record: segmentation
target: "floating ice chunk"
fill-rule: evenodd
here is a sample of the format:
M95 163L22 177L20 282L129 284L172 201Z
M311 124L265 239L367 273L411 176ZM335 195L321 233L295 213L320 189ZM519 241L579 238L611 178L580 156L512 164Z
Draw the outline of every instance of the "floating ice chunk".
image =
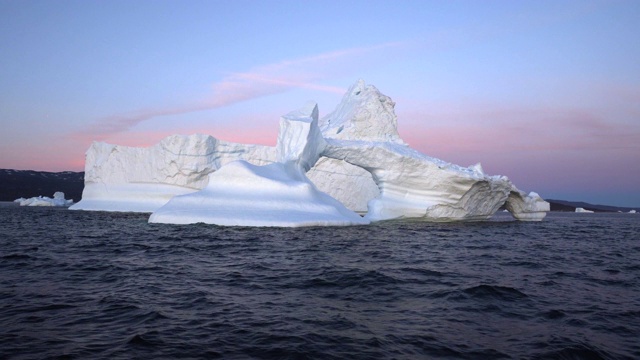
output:
M576 213L594 213L594 211L588 210L581 207L577 207L575 210Z
M41 196L37 197L33 197L28 199L22 198L14 200L14 202L19 202L21 206L48 206L67 207L73 204L73 200L66 200L63 192L55 192L53 198L45 197Z

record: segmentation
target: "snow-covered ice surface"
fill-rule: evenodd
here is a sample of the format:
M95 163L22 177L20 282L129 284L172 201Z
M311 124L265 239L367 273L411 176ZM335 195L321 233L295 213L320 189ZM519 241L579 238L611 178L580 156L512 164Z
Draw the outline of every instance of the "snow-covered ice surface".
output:
M45 196L32 197L27 199L21 198L14 200L14 202L18 203L22 206L46 206L67 207L73 204L73 200L69 200L65 199L65 194L59 191L54 193L54 197L50 198Z
M151 215L149 221L153 223L172 223L177 224L204 223L235 226L276 226L287 227L368 224L366 220L347 208L337 200L318 190L305 174L316 162L325 146L325 142L317 125L318 115L317 105L311 103L281 118L276 153L277 162L267 165L259 166L253 165L246 161L240 160L227 164L209 176L209 183L202 191L175 197Z
M318 121L317 105L312 104L282 117L276 147L227 143L206 135L172 136L149 148L134 148L95 142L87 152L85 187L82 201L70 208L92 210L154 212L150 221L183 223L204 222L226 225L290 226L355 224L402 218L419 218L430 221L482 220L491 217L503 204L517 220L538 221L544 219L550 205L534 192L526 193L515 187L507 177L486 175L479 164L469 167L462 167L423 154L409 147L398 135L394 101L360 80L350 88L334 111ZM355 217L353 211L367 214L365 218Z
M303 173L288 165L280 163L258 166L240 160L226 165L211 175L209 186L200 191L186 195L176 196L150 216L149 223L165 223L186 224L202 222L211 224L237 226L275 226L288 227L367 224L367 221L328 195L317 190L313 184L305 178Z

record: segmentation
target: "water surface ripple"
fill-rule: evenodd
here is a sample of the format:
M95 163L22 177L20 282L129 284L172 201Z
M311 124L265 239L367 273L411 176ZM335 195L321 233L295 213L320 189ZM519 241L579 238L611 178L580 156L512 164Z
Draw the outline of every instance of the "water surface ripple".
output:
M476 223L434 224L415 222L391 222L361 227L282 229L147 224L147 215L0 206L0 359L124 359L139 358L172 359L250 358L263 359L420 359L640 359L640 214L551 214L543 223L521 223L500 214L492 221Z

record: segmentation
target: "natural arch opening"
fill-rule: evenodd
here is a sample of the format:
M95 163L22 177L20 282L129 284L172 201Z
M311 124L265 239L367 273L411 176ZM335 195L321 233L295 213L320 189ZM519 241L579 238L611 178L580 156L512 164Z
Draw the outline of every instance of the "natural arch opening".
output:
M326 157L321 157L312 168L308 171L306 175L316 186L319 190L328 194L339 201L349 209L361 215L367 213L367 203L380 194L380 190L374 181L370 172L358 166L353 165L345 161Z

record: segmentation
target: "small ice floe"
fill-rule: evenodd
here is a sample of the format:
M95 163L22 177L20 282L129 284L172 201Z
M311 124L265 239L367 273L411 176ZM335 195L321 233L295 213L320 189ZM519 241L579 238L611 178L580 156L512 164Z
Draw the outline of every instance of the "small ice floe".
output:
M53 198L45 197L41 196L29 198L30 199L20 198L13 201L20 204L20 206L48 206L67 207L73 204L73 199L66 200L64 192L55 192Z
M588 210L585 209L581 207L577 207L575 210L576 213L594 213L594 211Z

